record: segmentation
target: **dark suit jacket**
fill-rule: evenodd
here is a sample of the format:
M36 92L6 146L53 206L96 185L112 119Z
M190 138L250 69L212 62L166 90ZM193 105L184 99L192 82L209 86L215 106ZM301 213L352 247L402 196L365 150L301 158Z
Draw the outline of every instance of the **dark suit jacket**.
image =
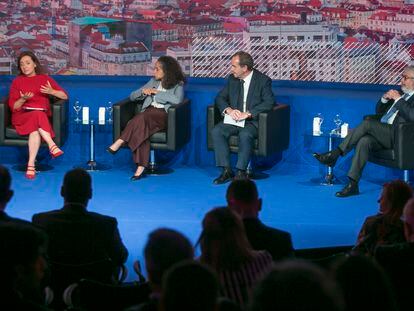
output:
M414 122L414 95L412 95L407 101L401 98L396 104L395 106L399 111L393 123L394 124L409 122ZM381 116L385 114L394 103L394 100L390 100L386 103L382 103L380 98L376 106L376 113L380 115Z
M257 127L257 121L259 113L266 111L271 110L274 104L274 95L271 88L271 79L267 76L256 70L253 70L253 74L248 91L247 102L247 109L252 115L252 121ZM215 100L215 105L221 114L228 106L234 109L238 109L238 98L240 91L240 80L231 75L230 74L226 86L220 91Z
M117 221L115 218L88 211L83 206L67 204L61 209L33 215L33 223L45 230L49 237L48 255L52 261L61 263L78 264L82 264L107 259L111 259L115 265L120 265L126 261L128 254L127 250L123 244L117 226Z
M244 224L246 233L249 241L254 250L267 250L271 254L274 261L293 256L293 248L291 239L291 235L287 232L266 226L258 219L252 218L247 219L242 219Z
M22 219L16 218L14 218L8 215L4 211L0 211L0 224L3 223L14 223L26 225L32 225L31 223Z

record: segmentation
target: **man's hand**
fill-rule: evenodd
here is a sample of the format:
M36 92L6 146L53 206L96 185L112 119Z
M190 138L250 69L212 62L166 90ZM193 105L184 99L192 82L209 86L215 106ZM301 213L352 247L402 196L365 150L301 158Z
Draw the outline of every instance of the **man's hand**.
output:
M247 119L251 117L251 114L248 112L242 112L238 120L239 121L241 121Z
M24 92L20 91L20 98L24 100L25 102L28 99L32 98L34 95L34 93L32 92L28 92L22 93Z
M389 100L391 99L395 100L401 97L401 95L399 91L395 90L390 90L383 95L384 98Z
M226 114L230 115L230 116L233 120L238 121L242 113L239 110L230 108L229 106L225 111Z

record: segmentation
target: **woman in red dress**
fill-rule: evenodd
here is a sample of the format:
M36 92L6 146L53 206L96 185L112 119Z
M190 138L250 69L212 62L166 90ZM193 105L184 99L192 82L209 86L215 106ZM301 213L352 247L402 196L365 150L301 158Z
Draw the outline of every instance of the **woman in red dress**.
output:
M10 89L9 100L9 106L12 113L12 124L19 135L28 136L29 157L26 174L27 179L34 179L36 174L35 167L35 161L42 139L48 144L50 155L55 158L63 154L63 151L59 149L53 141L54 133L49 118L51 114L49 99L49 95L62 99L67 99L68 97L65 91L50 77L42 73L42 69L39 61L33 52L25 51L20 54L17 60L17 64L20 73L13 81Z

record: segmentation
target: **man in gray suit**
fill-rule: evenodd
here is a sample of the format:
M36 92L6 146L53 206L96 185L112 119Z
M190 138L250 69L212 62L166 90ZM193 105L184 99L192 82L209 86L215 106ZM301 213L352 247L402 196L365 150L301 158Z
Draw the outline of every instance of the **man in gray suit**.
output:
M212 182L215 184L222 184L231 180L234 176L230 165L229 136L238 134L239 142L238 160L236 166L237 170L236 179L242 179L247 178L246 170L253 147L254 141L258 133L258 115L262 112L270 110L274 104L274 96L271 87L271 79L253 68L254 64L252 56L245 52L241 51L234 54L231 59L231 74L226 85L218 94L215 101L215 106L225 118L223 122L218 123L212 130L212 136L215 154L216 166L222 167L222 174ZM242 127L233 124L242 124L244 120L244 126Z
M336 193L336 197L344 197L359 194L359 190L358 183L365 165L368 160L369 153L384 149L391 149L394 144L394 125L401 123L414 121L414 66L408 66L404 71L401 77L401 92L393 89L386 92L378 102L376 108L378 118L370 118L365 120L348 134L342 143L335 150L321 154L315 153L314 156L318 161L329 166L334 166L339 157L344 155L355 148L355 153L353 158L351 167L348 173L349 183L340 191Z

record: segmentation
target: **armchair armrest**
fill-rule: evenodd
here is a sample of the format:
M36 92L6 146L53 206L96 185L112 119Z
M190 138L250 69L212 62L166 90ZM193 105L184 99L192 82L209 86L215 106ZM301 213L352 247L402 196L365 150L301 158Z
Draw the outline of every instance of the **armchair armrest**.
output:
M67 119L69 114L68 109L68 100L59 99L56 101L51 101L51 105L53 125L53 129L55 133L56 137L55 142L60 148L65 142L67 137L68 129L68 121Z
M222 116L214 105L211 105L207 107L207 144L208 150L213 150L213 140L212 142L211 132L214 127L222 118Z
M119 138L122 131L125 127L129 120L135 116L137 103L140 101L132 101L128 98L127 98L120 101L113 105L113 137L114 141Z
M273 107L270 111L259 114L258 127L258 143L259 141L258 152L258 156L264 156L287 149L289 145L290 131L290 106L284 104L280 104Z
M168 110L168 118L167 141L167 150L176 150L180 148L186 144L190 140L191 134L191 103L189 99L185 99L183 102L177 105L172 105Z
M401 123L396 125L394 131L394 146L395 158L401 169L414 169L414 122L408 122L406 123Z

